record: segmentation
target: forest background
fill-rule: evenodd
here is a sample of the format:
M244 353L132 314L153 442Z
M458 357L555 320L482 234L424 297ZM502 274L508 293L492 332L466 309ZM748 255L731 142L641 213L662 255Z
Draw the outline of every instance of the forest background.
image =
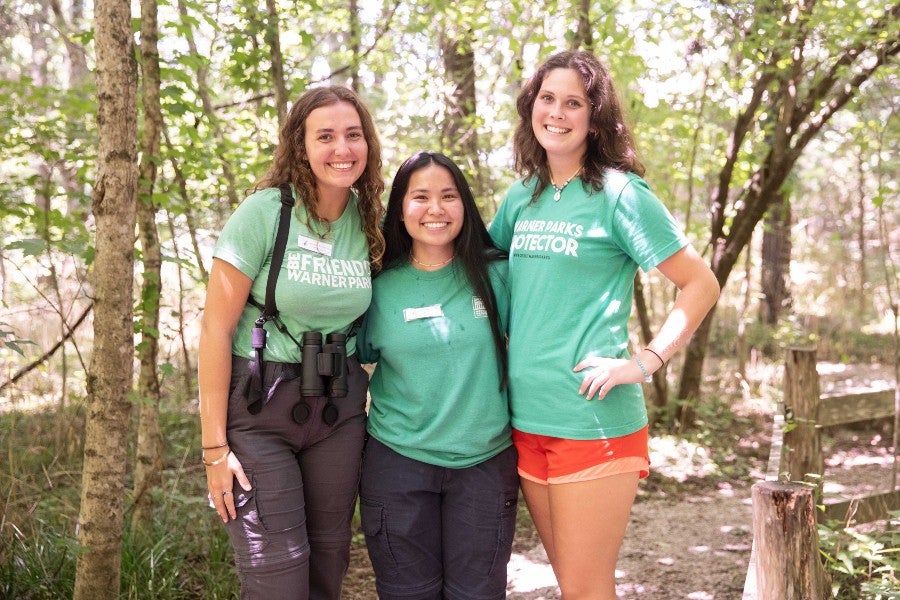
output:
M723 297L684 351L646 387L656 433L698 438L734 383L746 395L759 387L747 370L755 361L779 361L785 344L814 345L823 360L885 364L897 366L897 192L899 4L873 0L556 2L509 0L334 2L178 0L2 0L0 8L0 435L6 456L0 465L0 596L36 598L145 597L231 597L235 587L227 542L206 508L197 450L196 344L210 254L221 225L262 174L272 155L279 125L293 99L310 86L333 82L357 89L371 108L380 132L386 181L406 156L419 149L442 150L464 165L487 221L514 179L511 141L517 90L543 57L562 48L591 48L610 66L626 105L650 183L706 257L723 287ZM653 272L637 276L633 342L649 339L672 303L674 290Z

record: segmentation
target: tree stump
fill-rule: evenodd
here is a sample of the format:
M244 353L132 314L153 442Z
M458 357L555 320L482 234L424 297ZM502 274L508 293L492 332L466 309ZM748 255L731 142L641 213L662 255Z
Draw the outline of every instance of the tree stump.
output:
M756 546L756 579L758 600L821 600L826 597L826 584L824 570L819 558L814 499L814 488L800 483L765 481L753 485L752 492L754 540Z

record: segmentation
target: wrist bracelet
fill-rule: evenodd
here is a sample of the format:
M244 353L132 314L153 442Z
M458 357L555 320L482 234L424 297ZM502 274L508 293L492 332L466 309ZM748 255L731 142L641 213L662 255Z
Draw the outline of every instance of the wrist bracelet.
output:
M201 453L201 461L203 465L208 466L215 466L225 461L231 453L230 449L219 458L213 461L207 461Z
M646 347L643 349L650 352L660 360L661 364L661 366L666 364L665 363L665 359L664 361L661 356L655 351L648 347Z
M210 446L202 446L201 449L204 450L210 450L217 449L225 447L229 445L227 441L223 443L218 445Z
M633 358L643 374L644 382L648 383L652 383L652 378L642 362L636 354Z

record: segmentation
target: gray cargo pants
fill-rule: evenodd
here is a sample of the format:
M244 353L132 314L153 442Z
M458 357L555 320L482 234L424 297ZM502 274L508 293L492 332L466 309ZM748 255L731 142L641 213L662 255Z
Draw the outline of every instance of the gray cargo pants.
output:
M352 518L356 500L365 430L365 405L368 377L355 357L348 357L348 393L346 397L332 399L340 414L332 427L322 421L322 411L328 399L324 397L301 398L299 377L293 378L293 364L265 362L264 382L267 390L280 378L269 400L258 414L252 415L247 411L246 391L250 381L249 360L233 356L227 424L227 436L231 449L240 461L253 488L245 492L235 480L233 488L238 517L225 525L233 547L241 584L241 600L340 600L343 576L348 568ZM302 425L292 420L292 411L297 402L307 402L311 417Z

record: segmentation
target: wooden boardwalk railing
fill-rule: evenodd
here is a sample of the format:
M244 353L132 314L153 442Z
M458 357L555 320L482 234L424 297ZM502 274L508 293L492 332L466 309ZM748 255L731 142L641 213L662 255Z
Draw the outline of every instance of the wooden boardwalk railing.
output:
M809 473L821 477L824 471L824 459L821 448L821 431L823 427L860 422L893 416L896 429L900 398L896 389L853 394L820 396L815 350L792 347L787 353L785 367L784 401L777 408L773 421L772 442L765 480L754 485L752 491L754 540L742 600L797 600L824 597L825 579L818 553L817 520L841 519L861 523L887 519L890 511L900 510L900 490L897 485L897 451L896 447L889 491L824 506L825 512L814 509L814 487L800 482Z

